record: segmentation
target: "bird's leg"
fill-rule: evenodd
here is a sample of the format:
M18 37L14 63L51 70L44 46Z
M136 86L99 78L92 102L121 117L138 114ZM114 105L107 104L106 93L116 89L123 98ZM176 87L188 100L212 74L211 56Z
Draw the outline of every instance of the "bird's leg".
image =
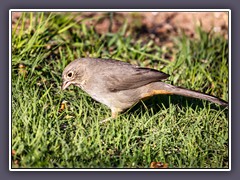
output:
M115 119L118 115L118 114L120 111L116 109L112 109L111 113L111 117L105 119L101 121L100 120L100 124L105 123L108 121L112 120L110 119Z

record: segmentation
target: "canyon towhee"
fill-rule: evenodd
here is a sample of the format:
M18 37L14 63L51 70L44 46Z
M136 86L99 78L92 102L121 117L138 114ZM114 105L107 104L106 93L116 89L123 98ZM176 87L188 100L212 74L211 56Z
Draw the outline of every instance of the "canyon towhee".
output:
M174 94L207 100L227 107L228 103L216 97L198 92L167 84L161 81L169 77L169 75L155 69L145 68L137 66L124 62L115 60L95 58L81 58L75 60L66 66L62 74L63 83L62 86L62 90L66 89L70 85L72 84L79 87L94 99L108 106L111 110L112 114L112 118L116 118L117 114L129 108L142 99L159 94Z

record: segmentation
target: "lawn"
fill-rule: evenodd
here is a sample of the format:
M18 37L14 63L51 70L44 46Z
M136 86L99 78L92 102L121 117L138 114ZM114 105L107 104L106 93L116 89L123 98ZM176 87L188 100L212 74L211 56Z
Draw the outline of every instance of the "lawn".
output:
M100 16L86 17L78 22L75 17L82 14L60 13L41 12L35 13L28 12L22 14L12 29L11 78L11 113L11 136L12 168L149 168L152 161L167 163L169 168L229 168L229 124L228 109L206 101L178 96L159 95L140 102L116 118L104 124L100 124L101 120L111 116L111 111L105 106L95 101L79 88L72 86L61 92L62 72L65 66L73 60L80 57L89 57L110 58L157 69L171 75L166 82L175 85L207 93L228 101L228 67L229 59L228 40L212 31L207 32L203 31L201 26L196 27L196 38L190 38L184 32L179 30L179 35L172 38L172 46L160 46L146 34L141 31L141 24L128 23L126 19L116 32L109 31L103 34L97 33L93 24L105 18L121 18L104 13Z

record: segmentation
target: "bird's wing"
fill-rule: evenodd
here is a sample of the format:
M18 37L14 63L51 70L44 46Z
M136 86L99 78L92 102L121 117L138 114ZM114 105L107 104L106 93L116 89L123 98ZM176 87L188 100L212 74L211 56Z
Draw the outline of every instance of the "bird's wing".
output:
M150 83L160 81L169 77L169 75L164 73L163 72L152 69L134 66L129 67L128 65L125 69L124 67L120 70L121 69L115 70L114 69L106 76L107 82L107 87L109 91L114 92L124 90L132 89L140 87Z

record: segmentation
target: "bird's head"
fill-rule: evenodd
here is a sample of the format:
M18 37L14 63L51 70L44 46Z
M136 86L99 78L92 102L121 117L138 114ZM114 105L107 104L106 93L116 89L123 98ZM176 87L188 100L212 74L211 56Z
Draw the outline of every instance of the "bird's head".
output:
M83 77L84 73L83 70L84 70L82 62L80 59L77 59L68 64L65 68L62 74L62 79L63 81L61 89L64 90L69 86L72 84L77 86L81 86L82 80L83 82Z

